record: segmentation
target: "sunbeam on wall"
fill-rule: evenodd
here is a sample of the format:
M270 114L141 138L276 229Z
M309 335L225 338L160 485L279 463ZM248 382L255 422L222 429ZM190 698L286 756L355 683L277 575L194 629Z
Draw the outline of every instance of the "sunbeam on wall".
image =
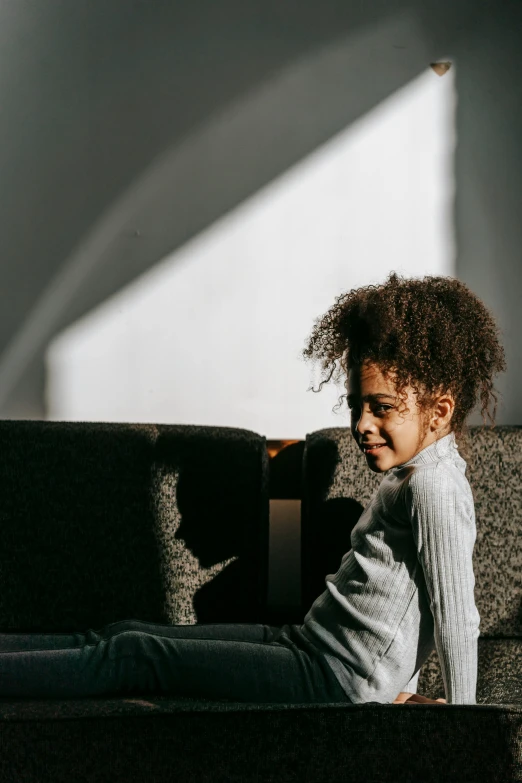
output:
M430 69L255 195L51 341L47 354L47 406L49 419L191 423L244 427L274 438L300 438L316 428L347 425L347 414L331 412L341 390L325 387L319 395L306 390L317 377L299 355L315 319L331 305L338 294L352 287L382 281L392 269L407 275L454 274L455 250L453 237L455 68L440 79Z

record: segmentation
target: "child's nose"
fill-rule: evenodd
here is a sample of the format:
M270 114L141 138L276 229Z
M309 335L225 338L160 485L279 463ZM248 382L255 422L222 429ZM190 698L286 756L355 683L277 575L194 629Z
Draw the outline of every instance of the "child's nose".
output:
M356 426L357 431L361 434L365 432L370 431L375 428L375 420L370 410L363 410L360 415L358 420Z

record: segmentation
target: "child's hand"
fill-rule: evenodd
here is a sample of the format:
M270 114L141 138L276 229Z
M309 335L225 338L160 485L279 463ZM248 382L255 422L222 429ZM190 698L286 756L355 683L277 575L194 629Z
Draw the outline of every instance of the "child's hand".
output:
M437 700L430 699L419 694L414 694L407 692L401 692L396 698L393 702L393 704L402 704L406 703L410 704L423 703L431 703L435 704L439 703L443 703L447 704L447 700L442 698L436 699Z
M399 694L393 702L393 704L402 704L414 694L407 692L400 692Z

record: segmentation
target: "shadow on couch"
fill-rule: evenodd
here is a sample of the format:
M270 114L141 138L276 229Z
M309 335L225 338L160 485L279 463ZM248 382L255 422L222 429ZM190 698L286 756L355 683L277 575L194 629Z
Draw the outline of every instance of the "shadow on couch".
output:
M221 428L157 425L0 421L1 552L0 631L64 632L99 628L108 623L132 618L150 622L180 624L200 622L256 622L266 598L268 546L268 510L265 438L246 431ZM197 557L182 543L184 536Z

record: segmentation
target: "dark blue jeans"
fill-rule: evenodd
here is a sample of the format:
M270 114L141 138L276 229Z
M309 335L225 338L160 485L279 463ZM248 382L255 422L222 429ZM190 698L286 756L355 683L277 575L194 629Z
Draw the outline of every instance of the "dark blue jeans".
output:
M243 702L320 703L349 701L326 660L302 635L297 625L285 625L280 628L259 624L223 624L165 625L129 620L111 624L98 631L62 634L0 633L0 697L45 698L66 698L137 693L222 699Z

